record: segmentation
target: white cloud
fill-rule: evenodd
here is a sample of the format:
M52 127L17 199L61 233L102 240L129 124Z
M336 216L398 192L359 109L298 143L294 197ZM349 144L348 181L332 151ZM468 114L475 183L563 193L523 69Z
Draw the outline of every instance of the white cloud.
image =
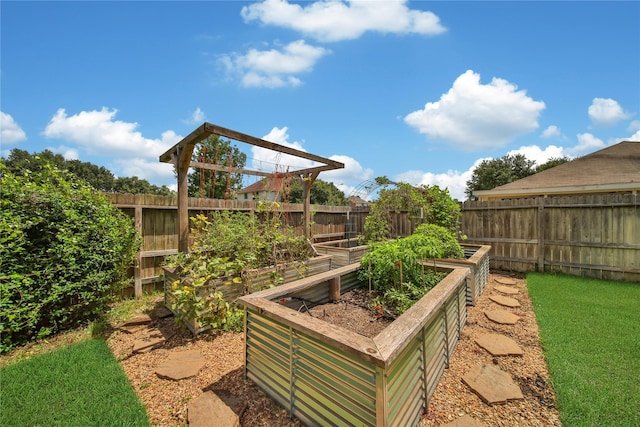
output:
M22 128L16 123L11 115L0 111L0 142L3 144L12 144L17 143L23 141L27 139L26 134Z
M621 106L615 100L608 98L594 98L588 109L588 114L594 126L603 127L612 126L623 120L628 119L631 115L631 114L624 112Z
M316 47L306 44L304 40L298 40L288 44L279 50L275 49L265 50L250 49L247 53L242 55L237 53L220 56L219 61L225 68L228 75L239 77L243 87L260 87L275 88L287 86L297 87L303 82L295 75L312 71L317 61L324 56L330 53L330 50L320 47Z
M578 142L576 146L566 149L567 154L574 156L578 156L590 153L606 147L606 144L600 139L589 133L577 134Z
M192 113L190 118L186 120L183 120L184 123L191 124L199 124L205 120L205 113L199 108L201 107L197 107L195 111Z
M408 9L406 0L386 1L344 1L337 0L317 1L304 6L297 4L292 4L285 0L266 0L242 8L241 14L245 22L257 21L264 24L289 28L324 42L332 42L355 39L369 31L383 33L436 35L445 32L446 28L440 24L439 17L432 12Z
M544 139L554 139L563 141L567 141L569 139L562 132L560 128L554 125L550 125L552 126L549 126L542 132L541 137Z
M268 172L286 172L315 166L315 163L306 159L281 153L280 152L256 146L252 146L251 150L252 154L252 168L256 170ZM306 152L299 141L289 142L288 127L279 128L275 127L267 134L261 138L267 141L272 142L301 151Z
M57 147L48 147L46 148L53 152L61 154L66 160L78 160L79 158L79 154L78 150L62 145L61 145Z
M122 156L135 154L150 158L156 158L172 145L180 139L173 131L168 131L162 134L162 139L151 139L143 137L140 132L136 131L138 124L114 120L118 110L109 111L106 107L99 111L84 111L68 117L64 109L60 108L54 115L44 130L44 135L48 138L58 138L76 143L93 152Z
M394 177L394 181L406 182L415 185L436 185L441 188L445 188L449 190L451 197L458 200L466 200L465 190L467 181L471 179L474 169L483 161L489 158L482 158L475 161L473 165L465 171L450 170L445 173L435 173L419 171L409 171L401 174Z
M517 149L509 151L507 155L513 156L519 154L524 155L527 159L535 161L537 165L544 164L552 158L570 157L570 156L563 147L559 147L554 145L550 145L543 149L536 145L531 145L529 146L523 146Z
M155 185L169 185L172 181L177 188L177 185L174 173L173 165L168 163L161 163L138 157L139 158L115 159L113 163L114 168L118 173L115 174L119 176L130 177L136 176L147 180L152 183L158 183Z
M492 149L504 146L518 136L535 130L539 125L537 121L539 114L545 107L544 102L534 100L526 95L526 90L517 91L517 86L503 79L494 77L489 85L480 84L480 75L469 70L457 78L448 92L442 95L439 101L426 103L424 109L412 112L404 118L405 122L427 136L430 140L442 140L459 149L470 151Z
M637 130L633 135L626 139L626 140L631 141L639 141L640 143L640 130Z
M91 154L100 154L107 158L113 159L114 168L113 173L120 176L137 176L158 185L166 184L166 180L173 177L172 166L158 162L158 157L182 138L173 131L169 130L162 133L159 139L146 138L137 130L138 124L114 120L118 110L103 108L99 111L84 111L68 117L64 109L59 109L49 122L44 131L44 137L61 139L67 142L77 144ZM76 148L69 148L69 153Z
M342 155L333 155L328 158L342 163L346 166L342 169L337 169L323 172L319 175L319 179L333 183L339 189L344 192L345 196L348 197L352 194L358 184L364 181L371 179L373 175L373 170L369 168L365 168L355 159L351 157Z
M627 129L629 132L633 132L640 131L640 120L632 120L627 128Z

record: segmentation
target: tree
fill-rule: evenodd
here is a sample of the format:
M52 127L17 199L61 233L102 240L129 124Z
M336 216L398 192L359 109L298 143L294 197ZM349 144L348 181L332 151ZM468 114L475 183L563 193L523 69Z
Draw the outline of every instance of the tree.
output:
M89 162L83 162L79 160L67 160L63 166L66 169L78 177L83 179L97 190L105 192L114 192L115 177L112 172L102 166L98 166Z
M534 168L535 162L528 159L522 154L507 155L498 159L484 160L474 170L471 178L466 184L465 194L471 199L474 191L481 190L489 190L494 188L534 174L537 170Z
M55 154L51 151L46 149L40 153L30 154L28 151L15 148L12 149L4 163L8 171L17 176L23 176L26 171L37 172L42 170L45 164L52 164L61 169L64 169L65 160L63 156L59 154Z
M60 170L49 163L42 164L42 169L21 175L13 175L0 160L0 267L0 352L6 351L17 345L75 327L104 313L108 303L126 283L128 270L140 248L141 242L132 220L108 201L101 193L68 171Z
M571 160L568 157L564 156L562 157L549 159L548 161L536 167L536 173L543 171L567 162Z
M149 183L148 181L135 176L133 177L120 177L115 180L112 191L116 193L141 194L170 195L174 193L166 186L159 187Z
M46 149L39 153L31 154L27 151L14 148L9 154L4 163L8 171L17 176L24 176L27 171L34 173L42 171L46 165L52 165L61 170L66 170L87 183L97 190L104 192L112 192L138 194L170 195L175 193L166 186L159 187L137 177L121 177L116 179L112 172L102 166L98 166L90 162L85 162L78 160L66 160L62 155L54 153Z
M227 199L231 197L233 192L242 188L242 173L232 173L199 168L195 168L193 172L188 175L188 194L192 197L204 197L218 199ZM231 168L236 168L240 169L244 168L246 161L246 154L242 153L237 147L231 145L230 141L222 139L217 135L212 135L197 145L192 157L192 161L218 165Z
M333 183L318 179L317 178L311 186L310 195L310 203L313 204L335 206L343 206L348 205L348 201L343 192L336 187ZM288 199L289 203L303 203L303 189L301 183L296 179L292 179L291 184L291 190Z

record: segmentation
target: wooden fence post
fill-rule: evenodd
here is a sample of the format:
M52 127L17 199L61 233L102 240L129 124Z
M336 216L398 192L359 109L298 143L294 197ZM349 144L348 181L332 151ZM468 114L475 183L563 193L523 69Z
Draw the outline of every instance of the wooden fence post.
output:
M538 254L537 265L537 272L544 272L544 262L545 258L544 254L545 248L545 237L544 239L545 232L544 207L545 197L538 197L537 204L538 204L537 217L537 231L538 235L537 238L538 242L537 247Z
M134 269L134 296L138 297L142 295L142 272L141 274L142 266L142 248L136 255ZM134 210L135 214L135 227L141 236L143 235L142 224L142 204L136 199L136 206Z

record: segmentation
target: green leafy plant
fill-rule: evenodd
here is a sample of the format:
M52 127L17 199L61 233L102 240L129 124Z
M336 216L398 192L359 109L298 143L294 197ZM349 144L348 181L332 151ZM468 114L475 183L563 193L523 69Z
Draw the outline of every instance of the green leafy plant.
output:
M126 283L128 268L133 265L134 257L140 246L140 239L130 218L110 204L103 195L70 173L60 170L45 162L37 172L26 171L20 176L13 175L0 161L0 351L6 351L17 345L86 323L104 312L108 303Z
M284 282L281 267L292 261L303 262L298 268L299 274L304 274L304 263L311 255L306 238L295 234L292 228L284 226L281 222L277 204L260 203L255 215L225 211L215 212L209 217L198 215L192 218L191 238L192 242L189 254L179 253L167 258L166 266L173 267L181 278L173 283L170 290L170 300L178 321L189 324L197 320L200 327L210 327L215 330L226 329L236 330L243 326L243 319L233 303L225 301L224 296L218 289L221 285L241 287L239 295L261 290L253 284L254 277L263 267L275 267L270 276L270 286L276 286Z
M438 273L425 266L425 261L429 259L447 257L463 258L463 251L452 233L443 227L431 224L426 224L417 228L416 232L410 236L395 240L389 240L379 243L374 243L361 259L361 267L358 271L358 278L363 281L371 283L371 289L377 293L377 297L374 301L373 306L381 306L385 312L398 315L404 312L423 296L444 277L445 273Z

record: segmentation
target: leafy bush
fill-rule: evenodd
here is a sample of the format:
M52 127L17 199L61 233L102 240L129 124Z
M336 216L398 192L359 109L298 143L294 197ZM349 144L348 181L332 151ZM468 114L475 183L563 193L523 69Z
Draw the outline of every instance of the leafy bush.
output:
M363 243L380 242L392 237L394 233L391 221L391 213L396 212L407 212L409 220L415 223L426 223L439 225L452 232L457 232L461 215L459 204L453 200L446 189L440 189L437 185L431 186L425 185L415 186L405 183L393 183L383 180L385 187L380 190L378 199L371 205L371 209L365 220L364 228L365 232L361 239ZM395 184L395 188L388 188L390 184Z
M442 253L441 258L464 258L464 250L458 242L454 234L445 228L434 224L420 224L415 230L413 234L429 237L434 239L438 242L438 246L442 249Z
M215 330L220 329L239 330L243 325L242 313L232 303L226 302L220 292L216 292L217 284L242 286L242 295L259 289L248 289L252 274L257 269L265 267L274 266L293 261L307 261L312 254L305 236L296 236L292 228L283 226L280 221L276 206L262 203L254 216L239 212L220 211L214 213L209 217L198 215L192 218L191 238L192 242L189 254L179 253L167 258L166 265L175 268L181 279L173 282L170 289L170 302L179 322L190 323L197 319L200 326L209 326ZM275 270L271 278L272 286L282 283L282 276Z
M101 314L110 300L123 286L127 271L140 247L140 240L130 218L110 204L107 199L83 181L46 163L41 170L18 176L8 172L4 164L0 163L0 351L6 351L20 344L74 327Z
M361 259L361 267L358 271L359 280L370 282L372 288L378 295L373 304L383 307L386 312L395 315L400 315L420 299L443 278L446 274L436 272L425 266L425 261L434 258L452 257L459 258L464 256L462 248L457 242L453 233L442 227L431 224L425 224L418 227L415 233L408 237L373 244Z

